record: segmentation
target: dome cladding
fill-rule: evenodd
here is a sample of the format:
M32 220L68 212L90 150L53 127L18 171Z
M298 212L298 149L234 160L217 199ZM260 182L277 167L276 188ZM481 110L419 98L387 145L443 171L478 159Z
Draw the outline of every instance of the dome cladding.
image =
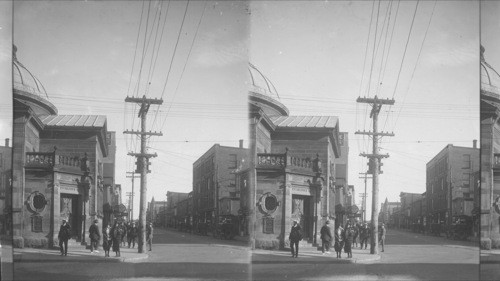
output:
M491 65L487 63L484 56L485 48L481 45L481 55L480 59L481 69L481 94L493 95L498 98L500 98L500 75Z
M42 84L24 65L17 60L17 48L14 44L13 49L13 79L14 89L30 93L38 96L44 98L48 98L46 91Z

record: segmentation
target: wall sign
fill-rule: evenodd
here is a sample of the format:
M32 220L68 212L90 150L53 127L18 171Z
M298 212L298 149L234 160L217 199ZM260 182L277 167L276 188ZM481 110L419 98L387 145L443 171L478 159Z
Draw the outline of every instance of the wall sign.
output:
M32 232L43 232L42 225L42 223L43 221L41 216L32 216L31 219L31 224Z
M274 232L274 218L270 217L264 217L263 220L263 232L266 234L273 234Z

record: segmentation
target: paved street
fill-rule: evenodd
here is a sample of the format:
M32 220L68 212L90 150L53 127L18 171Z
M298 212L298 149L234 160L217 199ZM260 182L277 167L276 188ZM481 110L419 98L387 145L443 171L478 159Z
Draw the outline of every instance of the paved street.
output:
M344 254L342 259L336 259L334 254L325 256L311 248L302 250L297 259L292 259L287 251L255 251L250 265L250 251L245 247L245 243L238 241L229 241L189 234L171 230L155 229L155 242L153 250L146 259L126 262L117 262L117 260L97 258L90 260L81 259L77 262L61 262L47 259L35 262L31 259L25 259L15 265L15 278L21 280L128 280L187 279L229 279L233 280L264 279L279 279L352 280L477 280L479 275L478 267L479 251L475 243L449 240L443 237L427 236L404 231L388 230L386 251L381 254L380 260L370 259L367 251L355 249L351 260L347 259Z
M469 242L448 240L443 237L427 236L404 231L389 230L387 235L385 252L381 254L381 260L368 263L349 263L332 259L312 263L305 257L296 259L289 263L254 263L252 267L252 278L257 279L292 279L301 280L305 279L326 280L477 280L479 275L478 268L479 251L475 243ZM356 252L353 252L353 257L356 258Z

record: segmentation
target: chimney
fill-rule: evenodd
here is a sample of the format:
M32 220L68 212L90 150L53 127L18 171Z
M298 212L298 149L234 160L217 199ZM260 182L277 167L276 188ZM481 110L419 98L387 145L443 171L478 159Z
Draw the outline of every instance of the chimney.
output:
M9 147L9 143L10 139L8 138L6 138L5 141L5 147Z
M477 140L473 140L473 148L477 148Z
M243 148L243 141L245 140L241 139L239 141L239 148Z

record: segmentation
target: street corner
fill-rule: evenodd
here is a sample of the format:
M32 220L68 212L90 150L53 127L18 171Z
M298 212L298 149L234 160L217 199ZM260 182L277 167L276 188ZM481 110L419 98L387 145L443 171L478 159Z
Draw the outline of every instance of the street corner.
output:
M119 261L121 262L130 263L139 263L148 260L149 256L149 254L147 253L139 253L137 254L124 256L120 257Z
M138 253L138 249L134 248L122 248L120 252L121 256L117 258L120 263L121 262L132 263L137 263L145 261L149 258L149 254L150 252L145 249L143 253ZM112 258L116 258L117 257L114 257Z

